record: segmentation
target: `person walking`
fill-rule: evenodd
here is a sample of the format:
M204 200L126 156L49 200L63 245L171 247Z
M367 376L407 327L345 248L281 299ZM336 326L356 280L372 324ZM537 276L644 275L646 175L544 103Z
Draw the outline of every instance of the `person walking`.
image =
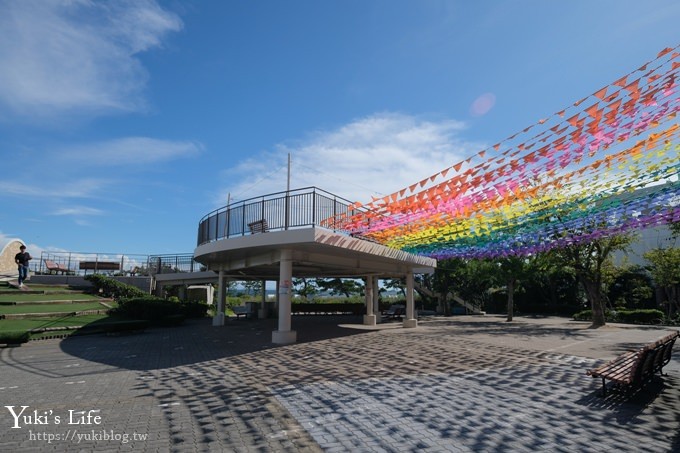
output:
M19 274L18 279L19 288L23 288L23 281L27 279L28 275L29 266L29 262L32 258L30 254L26 250L26 246L21 244L20 248L20 252L15 255L15 262L17 263L18 267Z

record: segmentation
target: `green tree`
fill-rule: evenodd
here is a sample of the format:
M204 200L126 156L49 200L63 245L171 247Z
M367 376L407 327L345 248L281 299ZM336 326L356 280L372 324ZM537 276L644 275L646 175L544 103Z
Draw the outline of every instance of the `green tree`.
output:
M654 295L652 280L646 269L641 266L633 265L619 267L614 269L612 281L608 289L608 298L615 307L621 307L629 309L635 309L656 308L653 297Z
M383 287L387 289L399 291L404 299L406 296L406 288L405 279L401 278L392 278L383 280Z
M315 284L323 291L328 291L334 295L343 295L348 298L355 294L362 294L364 289L363 285L359 280L353 279L332 278L330 279L316 279Z
M444 314L450 314L447 299L449 294L460 296L464 300L477 305L483 308L490 295L490 291L495 284L495 280L498 276L498 266L490 260L485 260L453 258L441 261L438 265L432 279L432 286L440 301L444 306Z
M680 248L658 248L650 251L644 254L644 258L650 262L649 270L657 287L662 288L665 296L665 301L667 305L667 314L670 318L680 307Z
M263 282L260 280L249 280L244 282L245 294L248 295L256 296L262 293L263 289Z
M556 254L548 252L541 252L527 258L527 266L524 285L528 292L532 291L536 293L538 299L547 305L554 308L563 305L573 305L578 298L578 282L572 269L565 267L563 262ZM582 309L581 305L578 308Z
M295 290L295 293L303 297L308 301L310 300L310 297L318 293L318 288L315 280L311 280L306 278L294 278L292 282Z
M514 308L514 296L517 285L524 276L526 268L526 259L522 257L510 256L497 260L499 271L498 277L501 284L505 284L507 291L507 321L509 322L513 320Z
M555 249L552 253L574 272L583 287L591 306L593 316L592 327L605 326L605 306L606 298L604 290L605 276L608 268L612 266L611 254L619 250L626 250L634 239L634 235L614 235L609 237L598 238L585 243L568 246L560 249Z

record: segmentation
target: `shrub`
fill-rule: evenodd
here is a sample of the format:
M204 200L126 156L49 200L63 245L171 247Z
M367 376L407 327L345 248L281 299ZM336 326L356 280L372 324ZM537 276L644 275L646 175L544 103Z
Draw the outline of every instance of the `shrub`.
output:
M5 331L0 333L0 344L19 344L28 342L30 338L30 333L26 331Z
M117 308L113 309L112 313L127 319L141 319L149 321L154 324L163 324L165 318L178 317L182 317L182 321L186 318L197 318L206 316L208 308L208 304L201 302L194 302L182 303L147 295L144 297L140 297L118 300L119 304Z
M201 318L206 316L208 311L209 306L206 302L198 301L192 301L179 304L182 310L182 314L188 318Z
M153 296L148 296L123 299L118 301L118 307L112 310L112 313L127 319L141 319L151 321L157 321L165 317L180 313L179 304Z
M92 283L96 290L106 297L111 297L116 300L126 298L130 298L148 296L146 292L132 285L126 284L109 277L99 274L92 274L84 277L86 280Z
M619 322L637 324L654 324L663 322L664 318L664 314L662 311L654 309L640 309L636 310L622 310L617 312L617 318Z
M656 324L664 321L664 315L662 311L654 309L640 309L634 310L605 311L605 320L608 322L618 322L636 324ZM581 321L592 321L592 310L585 310L574 314L574 320Z

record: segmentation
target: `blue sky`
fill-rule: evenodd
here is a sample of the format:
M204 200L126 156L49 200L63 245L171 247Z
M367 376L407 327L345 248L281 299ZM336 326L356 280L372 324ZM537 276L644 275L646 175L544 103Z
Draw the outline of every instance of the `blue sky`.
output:
M474 1L459 0L235 1L188 1L0 0L0 238L19 237L35 255L43 250L144 254L193 252L200 217L228 202L286 189L286 156L292 154L292 187L316 186L349 199L365 202L415 183L567 106L654 58L662 48L677 46L680 3L675 0Z

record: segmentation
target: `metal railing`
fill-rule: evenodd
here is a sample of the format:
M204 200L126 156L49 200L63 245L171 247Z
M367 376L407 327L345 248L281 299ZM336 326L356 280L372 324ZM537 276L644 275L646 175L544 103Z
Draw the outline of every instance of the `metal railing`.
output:
M84 275L88 273L95 273L102 272L120 274L133 274L138 270L146 267L149 255L93 252L66 252L42 251L40 262L35 264L35 270L43 274L56 273L61 274L66 273L76 275ZM56 268L52 267L56 264Z
M252 225L259 224L260 228L265 223L267 231L274 231L316 226L320 226L335 231L348 232L342 228L343 220L361 211L352 207L353 202L314 187L308 187L288 191L275 193L249 199L223 207L211 212L202 218L199 223L197 244L200 245L222 239L247 235L256 232Z
M174 255L150 255L148 258L148 268L151 275L160 274L176 273L205 271L206 267L194 260L193 254L176 254Z
M70 252L50 252L42 251L39 263L32 263L32 270L41 274L56 274L85 275L93 273L105 273L113 275L151 276L161 273L194 272L205 270L205 266L193 260L193 254L152 255L108 253Z

